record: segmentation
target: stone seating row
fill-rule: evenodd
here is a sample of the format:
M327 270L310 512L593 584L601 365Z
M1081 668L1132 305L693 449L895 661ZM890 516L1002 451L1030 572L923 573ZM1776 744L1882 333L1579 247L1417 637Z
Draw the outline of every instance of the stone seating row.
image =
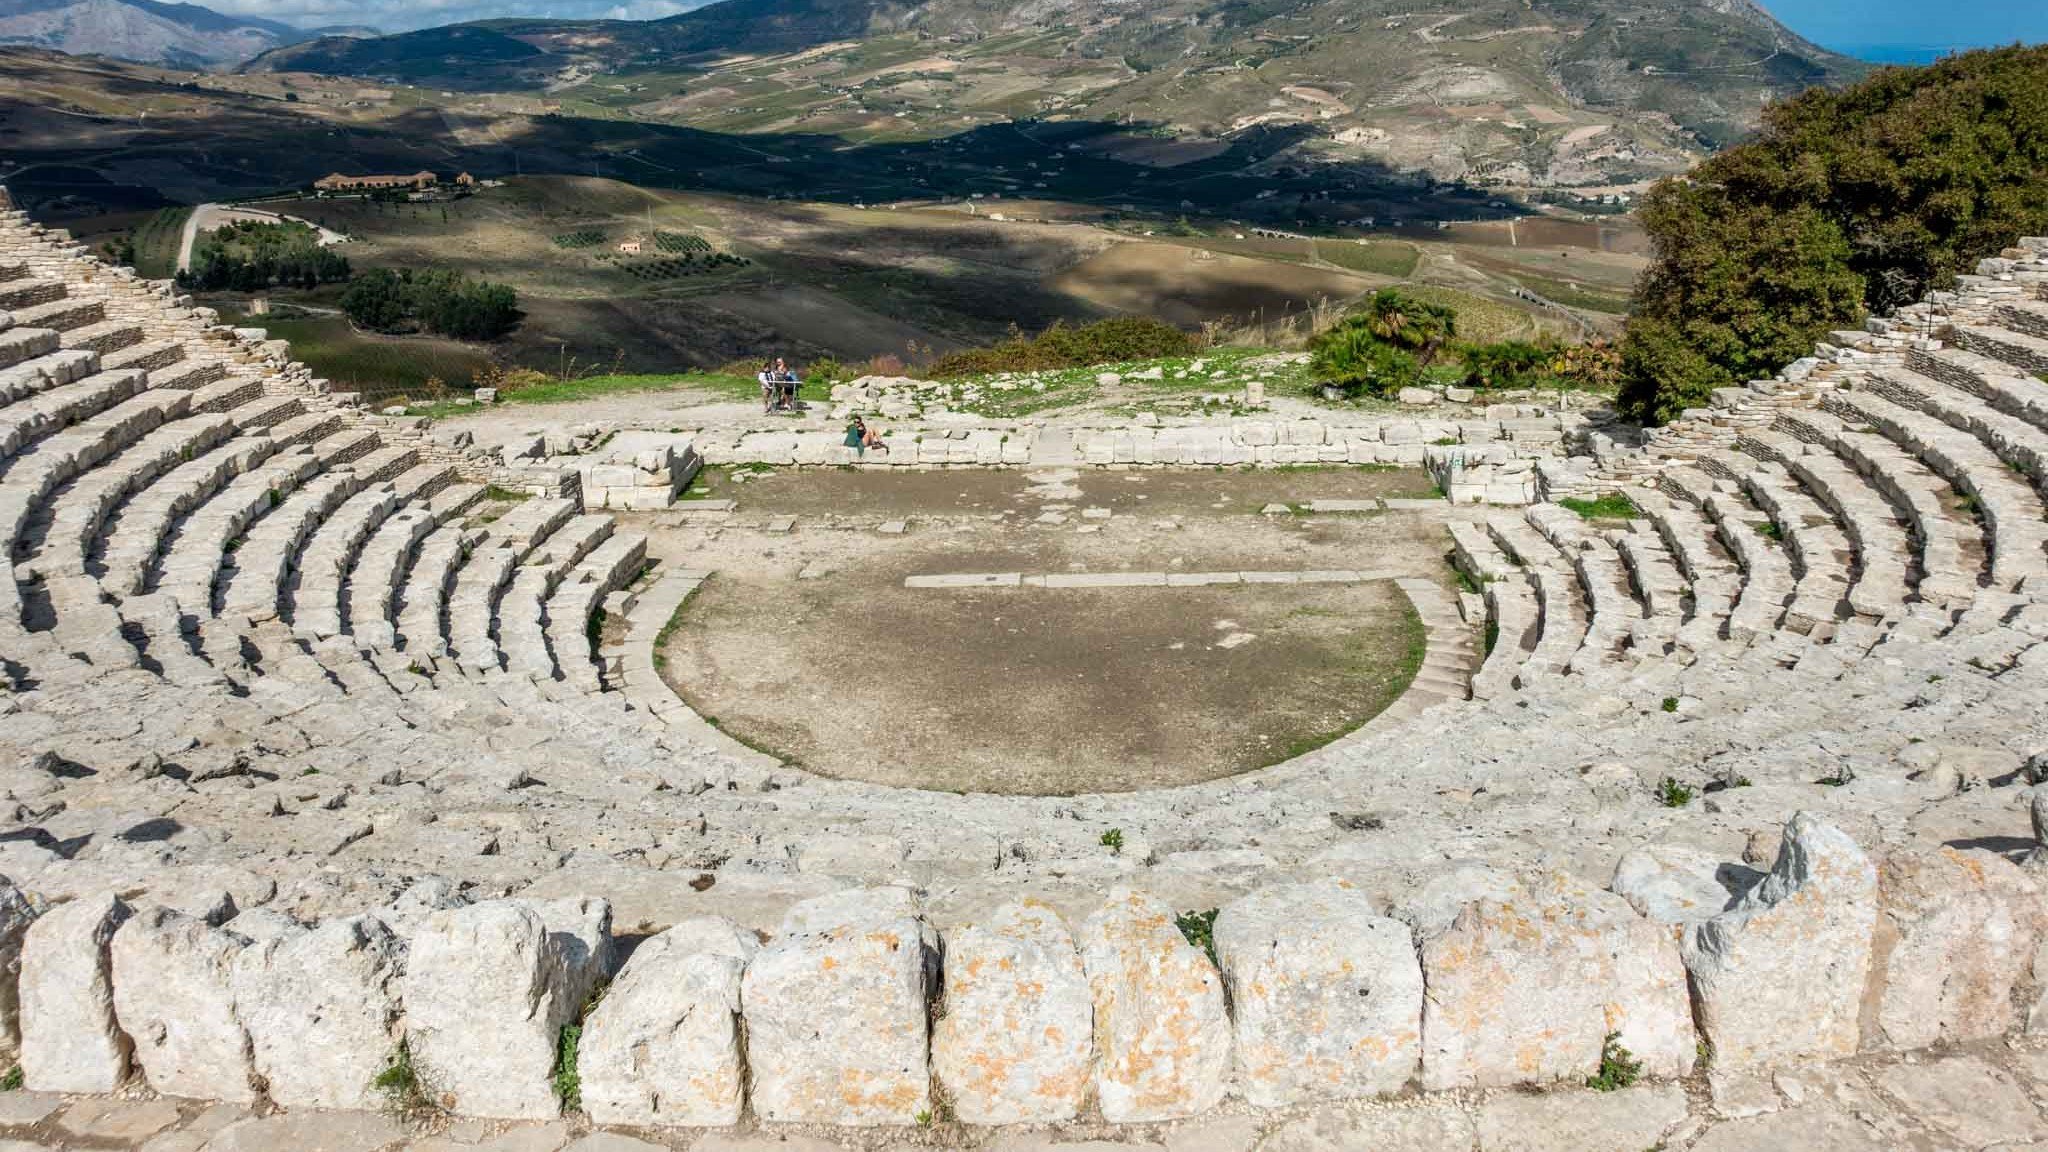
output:
M0 318L1 422L0 507L7 515L11 575L0 598L0 631L23 640L22 655L55 649L99 668L143 664L192 685L220 686L252 668L246 626L277 619L317 643L364 628L366 646L398 644L403 592L416 545L484 492L477 484L441 495L455 475L449 464L420 464L417 450L344 423L330 407L309 408L304 397L218 359L193 359L180 339L147 340L131 306L116 310L89 275L83 298L63 278L29 273L18 263L7 265L6 299L17 311ZM585 568L586 554L611 531L608 517L583 518L519 591L511 652L490 651L526 675L556 679L558 652L579 675L595 666L582 622L549 614L589 608L644 566L645 539L623 539ZM407 525L366 557L365 550L390 515L401 509ZM518 525L513 533L530 543L560 522ZM39 593L40 617L21 597L24 580ZM36 271L69 268L62 251ZM349 599L359 576L365 592L360 608ZM494 616L483 635L495 644ZM107 640L125 636L133 652Z

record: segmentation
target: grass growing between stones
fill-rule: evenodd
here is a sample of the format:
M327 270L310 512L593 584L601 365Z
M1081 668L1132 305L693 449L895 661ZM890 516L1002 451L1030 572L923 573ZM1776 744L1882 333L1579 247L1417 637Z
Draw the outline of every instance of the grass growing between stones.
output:
M1667 808L1682 808L1691 802L1696 794L1693 788L1679 782L1673 777L1666 776L1660 783L1656 791L1656 798L1661 805Z
M1192 911L1180 914L1176 918L1176 926L1188 943L1203 951L1213 965L1217 963L1213 930L1220 910L1212 908L1205 911Z
M1580 498L1564 498L1557 501L1560 505L1588 520L1609 519L1631 519L1640 515L1638 508L1627 495L1619 493L1608 493L1591 500Z
M389 1110L403 1119L422 1119L438 1114L441 1107L423 1072L414 1059L405 1040L401 1039L388 1064L373 1080L372 1085L385 1096Z
M578 1066L578 1050L582 1028L581 1022L563 1026L559 1037L556 1067L553 1076L553 1088L564 1113L580 1111L582 1107Z
M1619 1032L1610 1032L1605 1037L1599 1069L1596 1074L1587 1080L1587 1087L1597 1091L1608 1092L1633 1086L1640 1080L1642 1070L1641 1063L1633 1057L1632 1053L1618 1042Z
M18 1064L10 1067L4 1075L0 1075L0 1091L17 1091L22 1089L24 1085L24 1073Z
M609 987L609 981L603 981L593 989L580 1009L574 1022L564 1025L558 1036L557 1058L551 1084L564 1114L580 1112L582 1108L579 1056L580 1040L585 1021L601 1002Z

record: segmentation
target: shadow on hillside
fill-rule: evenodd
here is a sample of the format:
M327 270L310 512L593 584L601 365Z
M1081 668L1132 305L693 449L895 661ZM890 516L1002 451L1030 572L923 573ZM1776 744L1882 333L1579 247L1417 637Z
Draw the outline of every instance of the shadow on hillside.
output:
M1047 199L1113 212L1218 216L1280 227L1305 227L1371 217L1381 224L1483 219L1506 215L1508 209L1484 192L1422 181L1369 160L1343 160L1296 148L1316 134L1308 125L1275 126L1242 132L1217 156L1168 169L1116 159L1098 147L1116 137L1154 135L1157 126L1093 121L1027 121L980 126L950 137L922 141L854 144L834 136L794 133L727 135L678 126L548 115L521 122L517 132L429 109L407 111L368 130L309 120L279 101L241 97L206 115L150 123L96 149L84 129L64 140L45 134L9 141L26 170L7 183L30 207L60 197L127 208L155 198L156 189L205 190L216 199L302 187L326 173L465 169L480 177L538 174L597 175L655 188L867 204L920 198ZM7 98L0 95L0 121L8 115ZM146 182L133 172L165 173Z

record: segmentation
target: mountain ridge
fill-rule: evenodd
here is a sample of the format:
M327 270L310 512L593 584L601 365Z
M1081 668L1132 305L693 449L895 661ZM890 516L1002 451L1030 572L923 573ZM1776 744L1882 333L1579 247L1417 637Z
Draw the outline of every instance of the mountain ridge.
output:
M1804 40L1751 0L1475 0L1454 11L1410 12L1410 0L1162 0L1140 7L1116 0L728 0L652 22L502 19L355 41L319 39L270 51L245 65L245 71L303 71L474 92L516 92L591 103L621 115L723 130L818 128L858 137L948 130L993 119L1082 116L1138 125L1173 135L1218 139L1260 124L1309 123L1336 149L1439 177L1538 185L1628 183L1676 171L1750 131L1768 100L1859 75L1863 65Z
M283 23L262 18L229 16L198 5L157 0L0 0L0 43L55 49L74 55L96 55L143 63L204 70L232 67L266 51L305 38L305 34Z

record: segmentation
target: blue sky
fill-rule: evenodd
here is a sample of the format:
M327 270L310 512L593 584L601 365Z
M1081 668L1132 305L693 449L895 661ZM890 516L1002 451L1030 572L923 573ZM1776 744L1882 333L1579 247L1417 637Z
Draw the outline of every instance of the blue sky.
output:
M1926 0L1762 0L1766 8L1797 32L1827 47L1845 51L1880 46L1948 48L2005 44L2018 40L2032 43L2048 41L2048 0L1953 0L1949 3Z
M2048 0L1761 0L1768 9L1800 33L1828 47L1851 51L1875 46L1968 47L2024 41L2048 42ZM704 0L199 0L220 11L276 19L301 26L368 22L391 31L493 16L514 15L567 17L656 18L697 6Z

